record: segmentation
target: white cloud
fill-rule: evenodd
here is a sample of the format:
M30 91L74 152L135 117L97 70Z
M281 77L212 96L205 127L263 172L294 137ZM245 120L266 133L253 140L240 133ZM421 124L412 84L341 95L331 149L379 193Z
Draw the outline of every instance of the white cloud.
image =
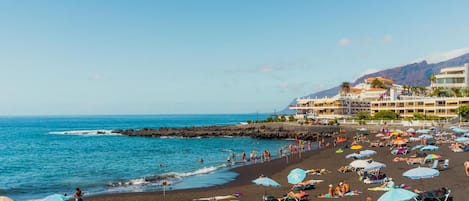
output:
M361 77L365 75L377 72L381 70L382 69L378 69L370 68L371 69L367 69L359 74L355 76L354 77L352 82L354 82Z
M390 34L386 34L383 38L383 42L386 43L391 43L393 39L392 35Z
M413 62L419 62L425 60L429 63L438 63L444 61L460 56L464 54L469 53L469 47L465 47L467 48L461 48L444 52L436 52L428 56L414 60Z
M347 46L351 44L351 40L346 38L343 38L339 40L338 43L339 46Z

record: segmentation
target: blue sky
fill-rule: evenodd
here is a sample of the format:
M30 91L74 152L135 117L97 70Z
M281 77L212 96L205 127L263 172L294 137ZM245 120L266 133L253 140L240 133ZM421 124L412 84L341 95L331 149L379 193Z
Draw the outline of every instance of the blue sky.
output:
M436 61L469 51L469 14L467 10L469 2L461 1L253 1L192 1L188 0L166 1L15 1L2 0L0 6L0 114L11 115L102 114L175 114L271 112L282 109L294 98L335 86L344 81L352 81L364 73L397 66L424 59Z

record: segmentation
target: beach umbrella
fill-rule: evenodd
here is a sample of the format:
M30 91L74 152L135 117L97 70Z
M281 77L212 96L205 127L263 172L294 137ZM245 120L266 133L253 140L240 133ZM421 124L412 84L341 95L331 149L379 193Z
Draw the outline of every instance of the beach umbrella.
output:
M363 156L370 156L376 154L377 152L373 150L362 150L364 151L360 151L359 154Z
M438 159L442 157L441 155L435 154L430 154L426 156L425 159L425 160L429 160Z
M466 137L469 137L469 133L466 133L462 136Z
M354 145L349 148L353 150L361 149L363 147L360 145Z
M0 196L0 201L12 201L14 200L10 198L5 196Z
M395 139L393 142L394 145L402 145L408 143L403 139Z
M358 130L360 131L367 131L367 129L363 127Z
M469 130L459 128L456 128L452 129L454 132L459 133L465 133L469 132Z
M407 132L411 132L409 133L415 132L415 129L414 128L411 128L407 129Z
M418 134L428 134L429 132L429 130L425 129L420 129L415 132Z
M382 133L379 133L374 136L376 137L384 137L386 135Z
M364 168L368 166L371 162L370 160L356 160L352 161L349 165L354 168Z
M386 167L387 166L383 163L372 161L374 162L369 163L363 170L365 171L369 171L370 170L382 168Z
M415 193L401 188L396 188L398 189L393 189L383 194L377 201L403 201L412 199L418 197L418 194Z
M432 145L428 145L423 147L419 150L424 151L434 151L439 149L439 147L437 146Z
M292 184L296 184L301 182L305 179L306 175L306 171L302 169L298 168L294 168L296 169L291 170L287 177L288 181L288 183Z
M64 196L59 194L52 194L54 195L50 195L43 199L42 201L64 201L68 200L67 197Z
M424 167L417 167L419 168L414 168L407 171L403 173L403 176L411 179L415 179L430 178L434 177L439 175L439 171L435 169Z
M363 155L355 153L351 153L353 154L349 154L344 158L360 158L365 157Z
M254 183L258 185L269 186L276 187L280 187L280 184L279 183L275 181L270 178L266 177L261 177L263 178L258 178L252 181Z
M467 137L458 137L460 138L456 138L455 141L461 143L463 143L469 141L469 138Z
M433 139L433 136L432 135L424 134L422 135L420 135L419 138L421 139L425 137L425 138L429 139Z
M420 144L418 145L417 145L413 147L412 148L411 150L413 151L421 148L425 146Z

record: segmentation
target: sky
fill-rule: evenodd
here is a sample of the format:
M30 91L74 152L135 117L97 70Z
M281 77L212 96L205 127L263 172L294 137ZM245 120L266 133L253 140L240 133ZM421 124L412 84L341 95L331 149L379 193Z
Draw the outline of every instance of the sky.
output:
M0 6L0 115L59 115L168 114L269 113L283 109L295 98L336 86L345 81L352 81L361 75L426 59L430 62L436 62L469 52L469 22L468 1L319 1L241 0L237 1L199 0L118 1L72 0L68 1L2 0Z

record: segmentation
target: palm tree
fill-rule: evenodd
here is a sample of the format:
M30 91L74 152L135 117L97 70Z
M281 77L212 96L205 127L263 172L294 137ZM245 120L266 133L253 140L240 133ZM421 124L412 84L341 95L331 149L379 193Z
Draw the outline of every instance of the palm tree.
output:
M451 88L452 95L456 97L461 97L461 88L460 88L455 87Z
M427 95L427 88L424 86L419 86L418 88L420 92L420 94L425 95L423 96Z
M463 95L464 97L468 97L469 95L469 87L463 87L462 89Z
M430 84L431 82L431 87L433 87L433 85L436 81L437 79L435 75L435 74L432 73L429 78Z
M374 88L384 88L382 89L386 88L385 84L383 84L385 83L377 79L374 79L371 83L371 87Z
M350 93L350 89L351 87L349 82L342 82L341 87L341 89L340 94L345 95L349 93Z

